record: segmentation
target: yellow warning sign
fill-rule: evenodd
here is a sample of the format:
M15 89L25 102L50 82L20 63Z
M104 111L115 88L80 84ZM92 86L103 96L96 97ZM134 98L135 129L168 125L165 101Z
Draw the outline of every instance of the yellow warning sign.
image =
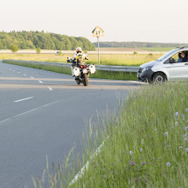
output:
M92 32L93 35L91 36L96 37L104 36L104 31L98 26L96 26Z

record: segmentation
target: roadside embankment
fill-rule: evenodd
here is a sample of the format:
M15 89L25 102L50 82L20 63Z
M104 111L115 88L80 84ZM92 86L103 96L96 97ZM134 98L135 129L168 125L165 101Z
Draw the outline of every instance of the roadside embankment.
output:
M96 187L188 187L188 181L187 177L188 171L187 167L188 163L188 92L188 85L185 81L184 83L168 83L161 85L150 85L146 86L132 94L127 101L122 102L119 116L112 122L107 124L107 128L104 134L107 139L105 141L102 148L100 148L100 153L89 161L90 165L85 173L72 187L76 187L91 186Z

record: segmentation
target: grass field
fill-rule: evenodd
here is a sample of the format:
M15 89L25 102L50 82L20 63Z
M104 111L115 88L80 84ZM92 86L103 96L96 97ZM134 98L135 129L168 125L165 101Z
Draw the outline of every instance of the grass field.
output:
M134 66L138 66L142 64L156 59L160 57L162 55L160 54L134 54L109 54L107 55L100 55L100 64L103 65L121 65ZM57 55L55 54L0 54L0 59L10 59L17 60L34 61L38 61L57 62L66 62L67 56L73 57L72 56L74 55L70 54ZM89 56L89 60L86 62L89 64L98 64L98 56L93 54L91 54L87 56Z
M173 47L165 47L161 48L157 47L152 47L148 48L142 48L143 50L147 50L153 52L157 52L155 51L160 52L167 52L174 49Z
M134 66L138 66L144 63L157 59L162 55L158 54L125 54L114 54L112 55L102 55L100 56L101 64L104 65L117 65ZM97 57L98 59L97 55L92 55L88 57L90 58L89 59L88 63L95 64L99 63L98 62Z
M125 52L123 51L128 51L135 52L133 51L140 52L167 52L175 48L176 47L150 47L134 48L106 48L102 47L104 48L100 48L100 51L117 51L121 52L119 51Z
M153 187L158 188L165 187L169 188L174 187L188 187L188 126L188 85L185 81L184 83L167 83L160 85L147 85L132 93L127 100L122 100L120 104L120 112L116 115L109 114L102 121L104 129L97 129L95 124L91 124L89 130L90 134L89 141L82 155L84 159L90 158L88 168L83 175L73 184L66 184L66 181L70 182L74 176L77 168L79 169L79 165L73 166L69 173L63 173L61 167L52 175L48 175L49 183L49 187L105 187L103 188L116 187L120 188L129 187ZM41 181L37 180L34 187L44 187ZM98 151L96 156L92 154L103 141L103 144ZM80 169L85 161L80 163ZM95 140L92 139L95 132ZM66 163L69 159L70 155L66 161Z

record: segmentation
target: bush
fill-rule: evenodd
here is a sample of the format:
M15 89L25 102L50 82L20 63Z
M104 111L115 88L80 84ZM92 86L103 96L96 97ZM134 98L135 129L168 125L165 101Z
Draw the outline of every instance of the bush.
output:
M36 49L36 53L39 54L41 53L41 49L39 47Z
M18 47L15 45L11 45L10 48L10 50L14 53L18 51Z

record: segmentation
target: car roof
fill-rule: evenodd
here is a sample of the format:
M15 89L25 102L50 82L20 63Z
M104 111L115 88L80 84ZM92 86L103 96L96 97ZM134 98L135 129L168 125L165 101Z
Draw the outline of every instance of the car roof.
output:
M183 50L181 51L185 50L188 50L188 47L178 47L177 50Z

